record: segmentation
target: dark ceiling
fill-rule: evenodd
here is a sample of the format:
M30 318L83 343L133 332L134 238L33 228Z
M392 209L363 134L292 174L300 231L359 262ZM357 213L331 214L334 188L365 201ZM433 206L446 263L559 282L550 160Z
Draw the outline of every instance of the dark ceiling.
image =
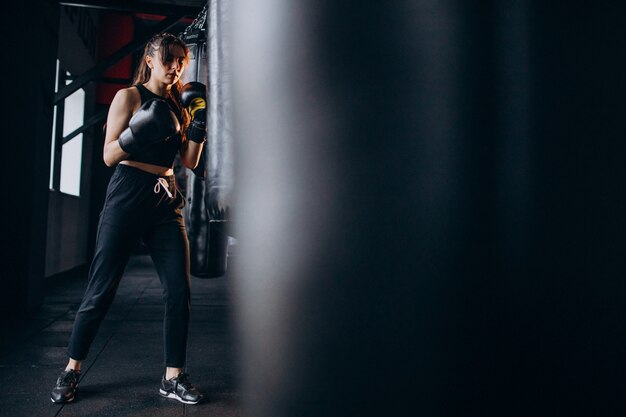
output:
M144 13L164 15L168 15L176 13L183 13L188 16L195 17L207 2L206 0L143 0L137 1L115 0L76 0L74 1L59 1L59 4L68 6L87 7L106 10L139 13Z

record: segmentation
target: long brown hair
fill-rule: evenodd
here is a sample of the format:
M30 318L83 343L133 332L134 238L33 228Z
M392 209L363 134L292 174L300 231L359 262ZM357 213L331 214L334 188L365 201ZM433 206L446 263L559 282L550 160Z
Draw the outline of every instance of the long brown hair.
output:
M188 47L181 39L170 33L164 32L155 35L147 42L145 46L133 78L132 85L143 84L147 82L151 76L151 68L146 64L145 57L148 56L155 58L155 53L158 52L162 63L165 64L171 57L171 51L172 47L177 46L181 47L185 54L185 65L189 62L190 56ZM183 85L180 79L170 88L170 94L173 100L178 107L182 118L181 125L181 131L185 138L186 129L190 122L190 116L187 110L183 108L180 102L180 93Z

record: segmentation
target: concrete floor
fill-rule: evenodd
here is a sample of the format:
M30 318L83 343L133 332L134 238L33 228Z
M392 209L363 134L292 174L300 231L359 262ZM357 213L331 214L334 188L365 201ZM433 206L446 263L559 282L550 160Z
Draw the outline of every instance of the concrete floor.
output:
M86 276L53 283L40 309L21 320L0 320L0 386L4 387L0 395L0 416L64 416L151 416L222 416L235 417L240 415L234 347L235 343L230 318L228 278L207 279L191 278L192 303L187 370L191 380L208 399L197 405L185 405L173 400L161 398L158 394L163 358L162 325L163 309L160 284L151 260L148 255L136 255L131 259L121 283L115 300L97 335L88 358L83 365L82 377L76 401L66 405L53 404L50 399L50 392L67 359L66 348L75 313L86 285Z

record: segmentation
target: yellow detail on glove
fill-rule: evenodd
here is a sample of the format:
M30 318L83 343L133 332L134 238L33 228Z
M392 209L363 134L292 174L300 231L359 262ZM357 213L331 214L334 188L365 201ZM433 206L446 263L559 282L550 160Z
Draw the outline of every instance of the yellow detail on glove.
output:
M198 97L193 99L188 108L188 110L192 118L194 118L195 113L199 110L206 109L206 103L205 99Z

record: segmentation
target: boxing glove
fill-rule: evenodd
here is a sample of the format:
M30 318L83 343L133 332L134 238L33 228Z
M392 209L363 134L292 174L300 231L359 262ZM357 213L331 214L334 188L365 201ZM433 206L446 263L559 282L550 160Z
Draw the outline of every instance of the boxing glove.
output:
M191 122L187 130L187 138L198 143L203 143L206 139L206 88L204 84L195 81L185 84L181 90L181 105L186 108L190 114L191 118Z
M123 151L130 154L135 153L148 146L157 142L164 141L180 132L180 125L177 118L170 108L166 101L159 99L151 99L142 104L135 114L131 118L129 122L129 126L122 132L119 138L119 144Z

